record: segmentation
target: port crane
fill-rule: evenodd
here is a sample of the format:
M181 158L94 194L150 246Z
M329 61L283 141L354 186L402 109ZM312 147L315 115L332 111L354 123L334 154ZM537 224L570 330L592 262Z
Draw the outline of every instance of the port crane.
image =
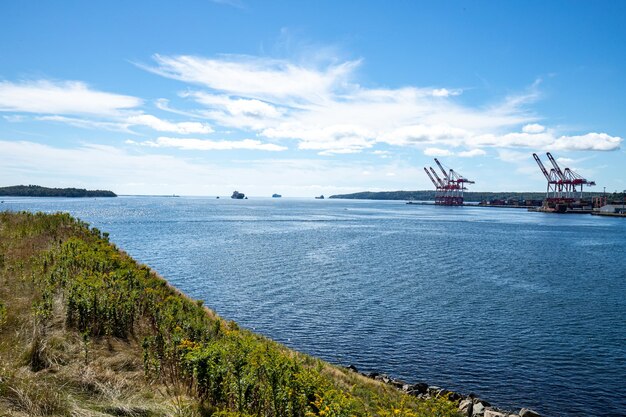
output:
M583 185L592 186L596 185L594 181L587 180L579 174L567 167L563 171L549 151L546 155L552 166L549 173L536 153L533 153L533 156L548 183L547 187L546 200L549 202L570 202L578 198L583 199Z
M436 157L434 160L444 176L442 180L431 166L428 169L424 166L424 170L436 188L435 200L435 204L440 205L456 206L463 205L464 200L463 191L467 189L465 185L468 184L473 184L474 182L464 177L452 169L446 170Z
M555 169L551 167L550 171L547 170L539 157L536 153L533 153L533 156L543 174L547 181L546 199L557 199L561 197L562 191L562 183Z

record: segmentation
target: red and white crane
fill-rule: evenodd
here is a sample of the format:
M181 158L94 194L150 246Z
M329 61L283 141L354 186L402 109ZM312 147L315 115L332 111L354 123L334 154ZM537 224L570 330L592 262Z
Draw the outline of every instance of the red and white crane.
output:
M474 182L464 177L452 169L446 171L437 158L434 159L443 174L443 180L438 176L435 170L430 166L428 170L425 166L424 169L428 176L436 187L435 204L440 205L458 206L464 203L463 191L466 190L465 184L473 184Z
M551 201L572 201L577 198L583 199L583 185L594 186L596 182L588 180L569 168L562 170L553 156L548 151L547 156L553 167L549 172L546 169L537 154L533 153L534 160L535 159L548 183L547 187L546 200Z

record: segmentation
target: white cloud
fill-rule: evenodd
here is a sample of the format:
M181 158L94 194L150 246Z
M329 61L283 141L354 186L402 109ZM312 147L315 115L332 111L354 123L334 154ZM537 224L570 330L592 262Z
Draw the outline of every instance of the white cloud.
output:
M452 90L444 88L439 88L441 89L436 89L432 90L432 95L436 97L447 97L460 95L462 92L462 90L456 89L452 89Z
M116 115L142 105L142 99L130 96L104 92L91 89L87 84L76 81L68 81L56 82L43 80L15 83L5 81L0 83L0 111L35 113L46 114L62 114L106 116Z
M471 146L506 148L526 148L538 150L584 151L611 151L619 149L623 138L611 136L605 133L593 133L577 136L557 136L551 131L545 131L545 132L533 134L529 133L521 133L515 132L502 135L486 134L469 138L466 143Z
M357 83L357 70L362 61L327 60L330 64L303 64L285 60L229 55L212 58L154 55L155 65L146 70L196 86L180 94L180 98L188 100L197 108L180 110L171 107L167 99L158 99L154 105L159 109L177 115L175 120L162 119L141 108L142 100L134 97L95 91L83 83L39 81L19 84L0 82L0 111L45 113L38 120L57 121L75 126L135 133L133 127L144 127L177 135L199 135L228 130L259 139L239 145L262 150L283 150L287 141L295 141L298 149L327 155L357 153L383 144L387 147L416 147L424 152L471 157L486 155L487 148L543 150L614 150L620 147L622 138L603 133L582 133L576 136L556 131L536 122L543 119L528 108L541 97L537 81L525 91L506 97L499 102L481 106L463 104L456 97L462 93L461 89L407 86L395 88L367 88ZM236 149L227 141L189 139L175 147L222 148Z
M583 150L606 151L618 150L623 139L619 137L614 137L604 133L588 133L588 134L576 136L561 136L555 139L553 143L548 148L552 150Z
M245 150L282 151L287 150L286 147L268 143L263 143L259 140L247 139L236 141L221 140L217 141L213 140L190 138L180 138L160 137L153 141L136 142L131 140L125 142L129 144L137 144L150 147L159 148L175 148L183 150L217 151L220 150Z
M326 154L333 153L354 153L373 146L372 133L358 126L352 125L332 125L318 129L312 128L308 129L295 125L286 124L275 129L273 128L264 130L261 135L270 138L293 138L300 139L299 149L326 151Z
M205 134L212 133L213 129L207 123L193 122L172 122L164 120L152 115L144 114L117 118L110 118L107 120L87 118L60 116L42 116L36 117L36 120L57 122L66 124L77 127L91 129L98 129L131 133L136 133L131 128L135 126L144 126L156 131L163 132L169 132L181 134Z
M431 156L435 157L440 156L450 156L454 154L450 151L445 149L435 148L426 148L423 153L427 156Z
M83 118L62 116L58 116L40 116L35 118L37 120L61 123L76 127L88 129L98 129L130 133L134 133L129 128L129 124L116 121L110 121L96 120L88 118Z
M122 147L98 145L85 145L72 149L56 147L32 142L0 140L0 153L7 162L0 165L0 178L9 178L15 183L30 183L52 186L78 186L92 188L110 189L119 194L133 194L230 195L235 188L252 196L269 196L277 191L287 197L302 196L327 195L361 191L365 189L376 190L402 189L409 182L419 189L427 187L427 180L418 166L394 164L375 166L359 161L346 162L336 158L322 159L267 159L236 161L210 162L158 154L150 154L151 148L136 148L131 151ZM373 175L362 178L354 173L365 172L395 172L397 176Z
M229 55L216 60L193 56L179 56L169 57L155 54L154 58L158 66L145 68L162 76L205 86L217 91L226 92L254 98L287 100L295 103L322 100L338 85L345 82L347 76L359 65L359 61L351 61L329 66L323 70L318 70L302 67L284 60L264 59L247 56Z
M517 163L524 162L530 163L532 159L531 155L527 152L523 152L515 151L507 149L498 149L498 156L500 160L507 162Z
M208 124L197 122L180 122L176 123L167 121L148 114L142 114L140 115L130 116L124 121L129 125L140 125L145 126L157 131L164 132L170 132L182 134L207 134L213 132L213 130Z
M523 126L522 130L524 133L535 134L544 132L546 129L545 127L539 124L534 123L532 124L528 124L524 126Z
M379 136L378 141L393 145L403 146L413 144L428 144L433 143L457 145L461 143L470 134L466 130L444 125L409 125L398 128Z
M484 150L476 148L477 149L473 149L466 151L462 151L457 153L457 156L462 157L467 157L469 158L479 156L483 156L487 154Z
M204 117L219 126L247 131L268 138L299 141L298 149L332 153L354 153L384 143L394 146L439 147L527 147L546 146L555 140L549 134L544 137L533 135L545 133L545 128L534 122L539 118L526 108L540 96L536 83L520 94L506 97L502 102L479 108L462 105L454 99L463 90L451 88L431 88L405 87L388 89L382 88L366 88L355 82L355 72L361 61L350 61L318 67L300 65L290 61L231 55L211 59L191 56L168 56L155 55L156 66L146 69L164 76L205 87L208 91L187 91L182 95L205 107L192 111L195 116ZM168 111L181 112L161 103Z
M241 116L260 117L275 118L280 116L285 112L272 105L263 101L255 99L232 98L227 96L210 94L199 92L186 94L194 98L200 103L211 107L224 108L230 115L237 116Z

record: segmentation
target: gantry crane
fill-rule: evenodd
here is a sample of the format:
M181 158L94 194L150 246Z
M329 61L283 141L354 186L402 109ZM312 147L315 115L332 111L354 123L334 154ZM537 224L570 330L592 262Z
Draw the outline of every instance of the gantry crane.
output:
M443 174L443 180L438 176L435 170L430 166L428 170L425 166L424 170L436 188L435 204L440 205L458 206L464 203L463 191L466 190L465 184L472 184L475 182L463 177L452 169L447 172L437 158L434 159Z
M570 202L578 198L582 199L583 195L583 185L594 186L596 182L588 180L569 168L562 170L553 156L548 151L547 156L553 167L549 172L546 169L537 154L533 152L533 156L541 170L548 183L547 187L546 200L549 202Z

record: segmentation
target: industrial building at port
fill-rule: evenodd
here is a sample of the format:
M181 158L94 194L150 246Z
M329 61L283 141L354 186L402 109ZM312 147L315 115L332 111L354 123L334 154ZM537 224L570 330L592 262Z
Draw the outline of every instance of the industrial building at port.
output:
M549 151L546 155L552 167L548 171L537 153L532 154L547 182L545 199L541 200L512 199L484 201L480 202L479 206L527 208L531 211L536 211L556 213L586 213L603 215L626 216L625 201L609 201L605 194L591 197L585 196L584 191L584 186L596 186L595 181L588 180L568 167L562 169ZM475 182L464 177L449 167L447 171L438 159L433 158L441 172L442 176L438 175L436 170L431 167L424 167L425 172L435 187L435 204L447 206L461 206L465 205L463 193L467 189L466 184L474 184ZM626 200L626 194L622 197Z

